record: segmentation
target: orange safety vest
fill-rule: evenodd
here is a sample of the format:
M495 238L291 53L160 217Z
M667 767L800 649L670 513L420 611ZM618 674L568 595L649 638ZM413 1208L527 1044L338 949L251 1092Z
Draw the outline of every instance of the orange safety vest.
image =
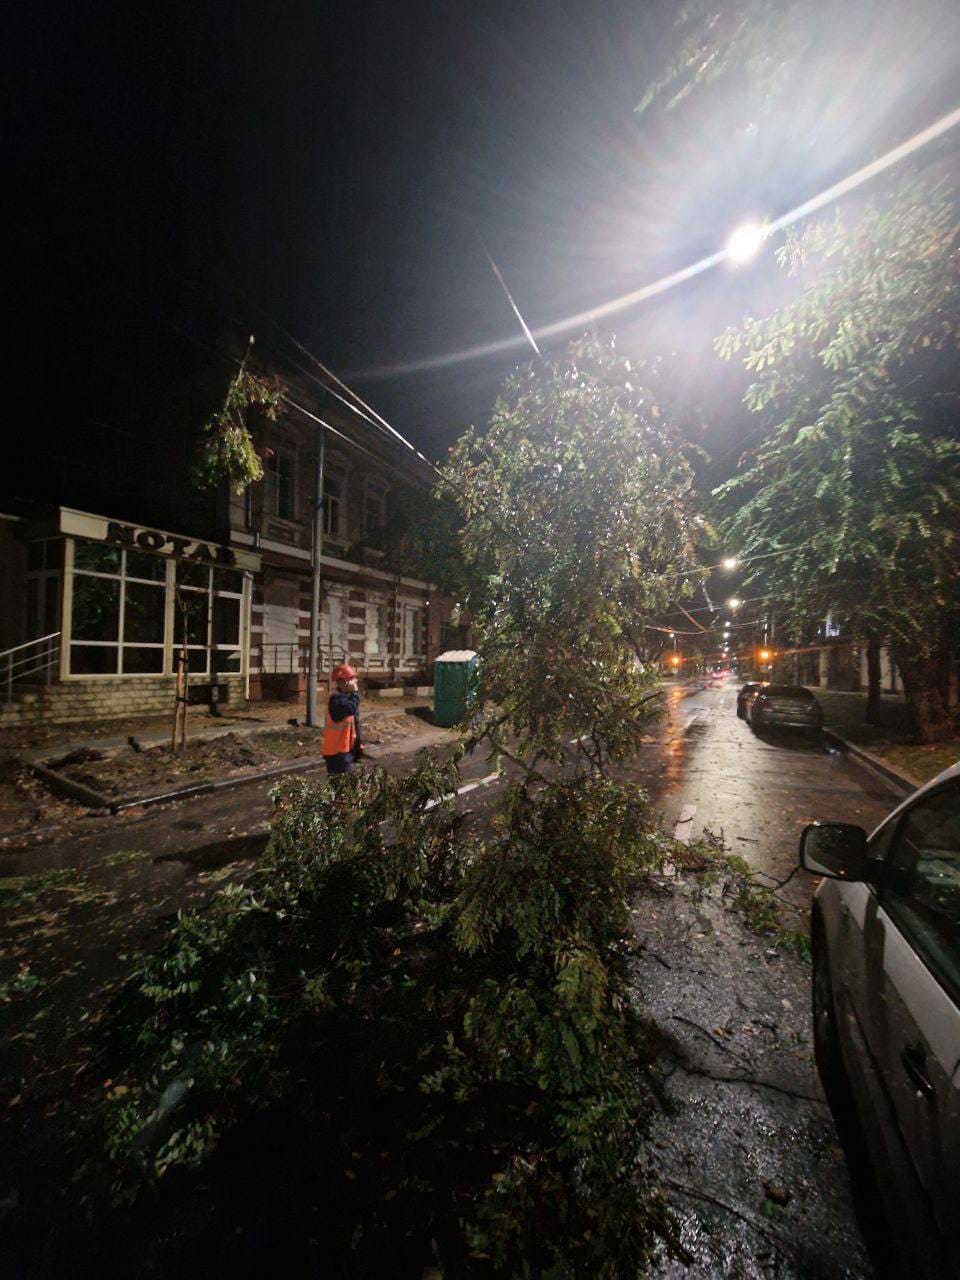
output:
M328 704L323 736L322 753L324 757L353 752L356 740L355 718L352 714L338 723L332 719Z

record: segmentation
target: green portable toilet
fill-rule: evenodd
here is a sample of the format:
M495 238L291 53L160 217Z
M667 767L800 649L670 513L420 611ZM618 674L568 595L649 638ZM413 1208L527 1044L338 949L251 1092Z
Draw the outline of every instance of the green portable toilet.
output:
M438 656L434 664L434 723L439 726L450 727L460 722L466 714L469 700L470 682L478 660L476 652L469 650L450 650Z

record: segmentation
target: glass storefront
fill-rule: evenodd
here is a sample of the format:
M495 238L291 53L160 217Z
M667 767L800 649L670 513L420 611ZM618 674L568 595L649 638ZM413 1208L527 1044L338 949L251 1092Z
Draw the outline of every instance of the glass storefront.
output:
M126 546L71 537L64 539L64 676L137 676L174 674L178 649L186 645L190 675L204 677L245 673L245 625L249 610L250 574L239 569L183 559Z

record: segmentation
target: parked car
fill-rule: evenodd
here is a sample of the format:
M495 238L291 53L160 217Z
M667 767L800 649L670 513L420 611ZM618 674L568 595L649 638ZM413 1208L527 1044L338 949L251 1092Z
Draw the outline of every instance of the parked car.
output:
M746 682L738 692L737 699L737 716L742 719L746 718L746 710L749 703L761 690L767 686L767 682Z
M758 692L747 704L745 710L747 721L754 730L778 728L799 728L819 731L823 725L823 712L820 703L810 691L800 686L780 685L770 683Z
M855 1110L876 1175L887 1218L904 1255L896 1274L927 1277L960 1275L960 764L956 764L906 800L868 837L862 828L846 824L815 824L804 829L800 844L800 865L824 879L815 894L812 913L813 1007L816 1059L823 1083L840 1116Z

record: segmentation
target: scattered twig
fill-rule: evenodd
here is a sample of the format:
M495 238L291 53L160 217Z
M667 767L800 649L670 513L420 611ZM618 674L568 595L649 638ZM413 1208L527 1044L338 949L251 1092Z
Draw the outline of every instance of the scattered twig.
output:
M713 1073L699 1067L692 1066L688 1063L677 1061L676 1066L683 1072L720 1083L740 1084L772 1091L791 1098L823 1106L828 1105L824 1099L805 1093L800 1092L769 1082L746 1076L726 1076Z
M759 1223L753 1215L746 1214L727 1202L706 1192L695 1189L669 1179L662 1179L663 1185L681 1194L713 1205L729 1213L751 1227L773 1245L782 1251L787 1252L786 1244L780 1236L771 1232L764 1226Z
M708 1039L722 1051L739 1062L747 1064L747 1060L732 1050L705 1028L701 1026L697 1023L681 1015L673 1014L672 1019L690 1027L696 1030Z

